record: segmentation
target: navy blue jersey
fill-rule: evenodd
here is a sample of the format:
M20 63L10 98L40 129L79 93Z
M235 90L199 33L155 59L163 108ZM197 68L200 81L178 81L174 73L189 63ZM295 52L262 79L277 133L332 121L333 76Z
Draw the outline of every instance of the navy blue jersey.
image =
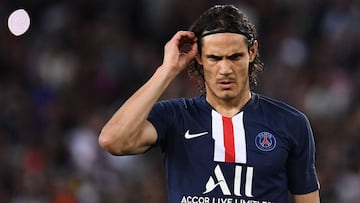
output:
M294 194L305 194L319 189L314 162L315 147L311 127L305 115L297 110L281 102L253 93L252 97L238 114L230 118L221 115L213 109L204 96L188 99L178 99L161 101L156 104L150 114L148 120L155 126L158 136L157 144L161 147L164 157L169 203L246 203L250 202L269 203L287 203L289 191Z

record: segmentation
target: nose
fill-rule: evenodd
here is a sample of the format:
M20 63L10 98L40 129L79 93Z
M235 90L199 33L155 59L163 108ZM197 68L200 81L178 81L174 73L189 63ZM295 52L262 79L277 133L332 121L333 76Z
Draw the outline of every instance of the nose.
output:
M230 62L226 60L221 60L219 63L219 73L222 75L228 75L232 73L233 71L232 66Z

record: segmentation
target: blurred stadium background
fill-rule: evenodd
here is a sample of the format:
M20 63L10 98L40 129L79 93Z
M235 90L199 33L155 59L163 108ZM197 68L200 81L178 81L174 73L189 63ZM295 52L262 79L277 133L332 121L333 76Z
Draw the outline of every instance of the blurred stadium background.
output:
M305 112L312 124L317 146L317 167L321 184L322 203L358 203L360 198L360 13L360 0L266 0L232 1L198 0L194 1L166 0L2 0L0 6L0 202L21 203L152 203L167 202L161 155L157 147L144 155L124 157L111 156L101 150L97 143L97 137L102 126L125 99L146 81L162 61L163 46L177 30L187 29L200 13L212 5L220 3L231 3L240 6L257 25L261 45L260 54L266 66L256 91L275 98L283 100ZM30 28L24 35L16 37L7 29L7 19L11 12L19 8L26 8L31 18ZM165 94L164 98L195 96L199 93L195 86L184 73L177 78Z

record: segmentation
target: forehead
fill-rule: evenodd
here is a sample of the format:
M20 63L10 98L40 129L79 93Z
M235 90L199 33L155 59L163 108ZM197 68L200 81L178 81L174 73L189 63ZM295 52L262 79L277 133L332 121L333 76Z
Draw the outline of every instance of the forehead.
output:
M231 54L235 52L240 52L247 51L248 48L247 39L244 35L235 33L218 33L214 34L208 35L203 38L202 39L202 52L205 54L220 54L222 55L227 54Z

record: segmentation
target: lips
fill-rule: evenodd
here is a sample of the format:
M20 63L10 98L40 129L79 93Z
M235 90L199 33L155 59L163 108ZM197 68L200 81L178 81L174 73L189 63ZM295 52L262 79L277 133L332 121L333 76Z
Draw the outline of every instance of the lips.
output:
M217 82L219 83L218 84L220 87L221 88L225 90L226 90L230 89L234 86L235 82L231 80L221 80Z

